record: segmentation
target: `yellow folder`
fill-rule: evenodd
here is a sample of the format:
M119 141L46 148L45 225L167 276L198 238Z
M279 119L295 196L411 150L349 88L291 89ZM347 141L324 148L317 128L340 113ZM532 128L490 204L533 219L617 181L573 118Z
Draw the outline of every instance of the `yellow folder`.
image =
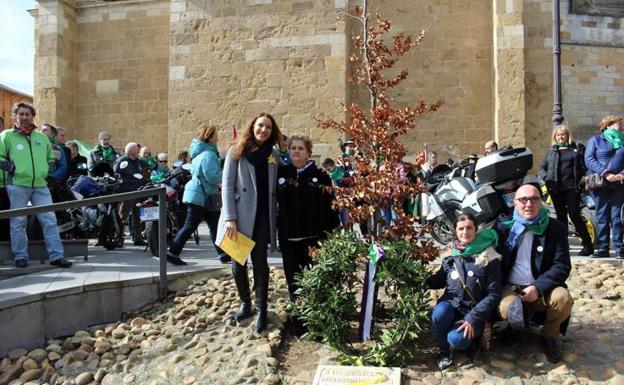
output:
M233 259L241 265L245 264L248 257L255 244L255 242L238 231L237 234L236 241L225 235L219 247Z

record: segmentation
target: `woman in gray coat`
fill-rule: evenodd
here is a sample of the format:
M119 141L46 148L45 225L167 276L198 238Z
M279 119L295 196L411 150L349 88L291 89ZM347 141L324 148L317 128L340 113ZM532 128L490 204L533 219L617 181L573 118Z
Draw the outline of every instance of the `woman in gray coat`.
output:
M223 205L219 221L216 243L221 245L224 235L234 239L238 231L256 242L251 254L254 278L254 286L257 315L254 330L259 333L267 328L267 307L269 272L267 257L267 245L271 245L271 251L275 250L277 214L275 190L280 149L285 148L281 133L273 117L266 113L261 113L250 122L241 134L236 144L228 151L224 165L222 187ZM232 259L232 270L238 293L242 303L234 318L239 321L252 316L250 291L246 263L244 267Z

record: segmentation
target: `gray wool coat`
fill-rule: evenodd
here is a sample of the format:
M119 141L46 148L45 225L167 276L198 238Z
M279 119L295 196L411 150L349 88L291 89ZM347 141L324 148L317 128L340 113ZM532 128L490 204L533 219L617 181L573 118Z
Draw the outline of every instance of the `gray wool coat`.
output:
M237 160L232 158L231 151L228 151L224 164L222 186L222 196L223 204L218 224L216 244L220 244L225 234L226 220L237 220L237 231L252 239L257 205L257 193L255 168L244 156ZM277 203L276 199L277 171L280 159L278 150L274 149L272 155L274 162L269 162L268 171L269 189L268 187L269 199L270 240L271 244L270 251L273 252L276 248Z

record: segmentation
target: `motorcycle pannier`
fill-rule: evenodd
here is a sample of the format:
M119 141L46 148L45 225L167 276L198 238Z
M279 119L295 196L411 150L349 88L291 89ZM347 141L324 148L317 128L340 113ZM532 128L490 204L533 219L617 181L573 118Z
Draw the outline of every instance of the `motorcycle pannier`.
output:
M476 166L475 170L479 183L499 183L510 179L523 178L533 165L533 156L531 150L525 147L506 150L503 150L493 153L478 160Z
M503 210L503 202L499 194L490 186L483 186L472 193L471 194L465 203L469 205L462 207L462 211L473 215L479 224L488 222L496 218Z

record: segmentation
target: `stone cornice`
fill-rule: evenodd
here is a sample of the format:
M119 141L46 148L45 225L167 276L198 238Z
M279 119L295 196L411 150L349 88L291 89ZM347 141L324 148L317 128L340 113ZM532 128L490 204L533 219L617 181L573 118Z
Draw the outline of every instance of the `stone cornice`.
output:
M113 1L97 0L61 0L74 3L76 8L91 8L112 6L121 5L137 4L155 2L161 2L165 0L117 0Z

